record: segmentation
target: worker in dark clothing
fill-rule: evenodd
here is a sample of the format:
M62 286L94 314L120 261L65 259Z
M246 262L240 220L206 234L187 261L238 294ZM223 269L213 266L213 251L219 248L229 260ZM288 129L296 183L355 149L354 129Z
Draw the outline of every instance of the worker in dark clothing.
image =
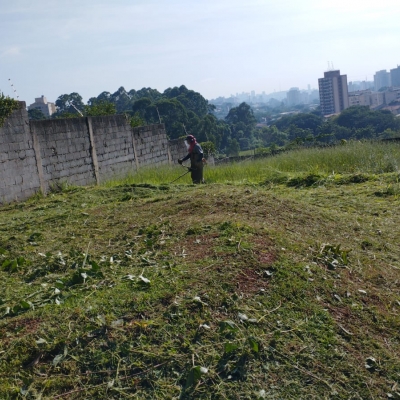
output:
M195 137L191 135L188 135L185 140L185 144L189 153L182 159L178 159L178 163L180 164L190 158L191 164L190 168L191 170L191 177L194 184L204 183L203 176L203 168L205 161L203 151L201 147L197 142Z

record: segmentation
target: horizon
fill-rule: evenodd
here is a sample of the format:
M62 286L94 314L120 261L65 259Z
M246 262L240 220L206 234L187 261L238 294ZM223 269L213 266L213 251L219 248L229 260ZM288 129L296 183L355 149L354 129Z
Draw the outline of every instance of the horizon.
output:
M123 86L127 91L150 87L162 93L166 88L183 85L208 99L252 92L270 94L287 91L292 87L318 89L318 81L328 69L336 69L348 77L348 81L373 81L373 75L378 71L396 68L400 61L395 51L400 30L397 19L400 3L389 0L382 6L370 0L349 3L339 0L333 4L321 4L316 0L307 0L301 3L289 0L282 4L276 4L269 0L250 0L244 4L238 0L194 1L173 0L166 5L159 0L138 0L133 4L128 0L118 0L112 4L102 0L87 0L83 5L77 0L72 0L66 4L55 4L49 0L41 0L33 5L27 0L17 0L1 6L0 13L3 22L0 27L0 33L3 39L0 45L0 90L5 94L30 104L43 94L52 103L62 94L79 93L85 102L105 91L113 93Z

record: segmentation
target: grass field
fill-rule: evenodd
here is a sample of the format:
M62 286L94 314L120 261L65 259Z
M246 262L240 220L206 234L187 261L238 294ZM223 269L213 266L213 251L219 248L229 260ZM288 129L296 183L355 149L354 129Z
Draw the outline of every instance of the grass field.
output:
M345 145L320 149L313 148L292 151L261 159L251 160L228 164L219 165L218 167L206 166L204 172L207 183L218 183L239 184L248 183L257 184L265 182L286 182L291 179L300 179L312 175L314 179L340 181L343 175L379 174L399 171L400 162L400 143L364 142L350 142ZM124 179L116 179L105 184L110 187L120 184L146 183L157 184L168 184L184 173L186 169L176 166L169 166L142 169L137 173ZM177 184L190 183L190 173L175 182Z
M0 208L0 399L300 399L365 399L400 398L400 279L399 146L364 143L317 151L294 152L259 161L205 168L207 185L190 186L186 177L171 186L167 184L182 173L178 167L144 171L134 176L98 187L81 188L64 186L61 192Z

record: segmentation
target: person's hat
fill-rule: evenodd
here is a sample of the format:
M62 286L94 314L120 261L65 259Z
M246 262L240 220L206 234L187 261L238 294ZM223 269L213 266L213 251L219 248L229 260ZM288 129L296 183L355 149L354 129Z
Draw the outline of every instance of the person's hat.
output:
M186 138L186 140L190 143L194 141L195 139L193 135L188 135Z

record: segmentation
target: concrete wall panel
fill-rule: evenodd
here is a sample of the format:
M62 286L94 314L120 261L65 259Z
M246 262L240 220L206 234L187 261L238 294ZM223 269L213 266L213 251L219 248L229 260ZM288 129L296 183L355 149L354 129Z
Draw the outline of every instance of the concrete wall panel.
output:
M29 121L25 103L20 101L21 108L13 113L0 129L0 204L23 200L40 191L47 193L52 185L61 182L66 182L76 185L90 185L110 179L121 178L143 166L171 164L187 153L182 140L169 142L163 124L132 128L124 115L118 115L102 117L89 117L35 121Z
M1 184L0 189L0 204L16 201L23 200L39 191L40 186L36 163L33 148L33 142L30 130L28 117L25 103L20 101L20 109L15 111L5 122L3 127L0 128L0 180Z

